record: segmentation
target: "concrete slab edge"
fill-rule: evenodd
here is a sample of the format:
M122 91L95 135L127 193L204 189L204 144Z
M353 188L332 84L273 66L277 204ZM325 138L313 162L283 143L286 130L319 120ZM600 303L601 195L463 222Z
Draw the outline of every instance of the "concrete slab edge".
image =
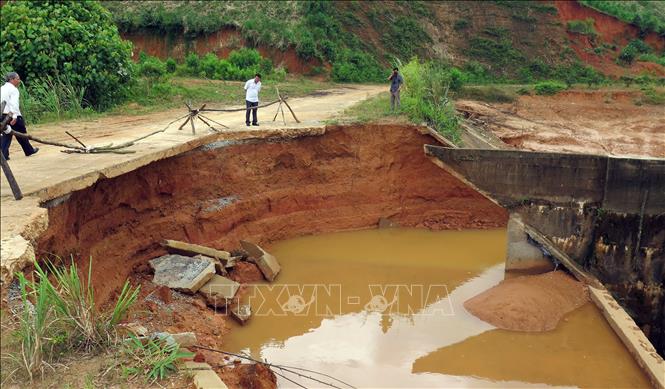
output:
M194 384L197 389L228 389L227 386L215 372L209 364L200 362L187 361L182 364L181 369L182 369L192 374Z
M665 389L665 363L646 336L633 320L605 288L600 281L580 268L571 258L554 246L552 242L534 228L524 223L525 232L535 241L546 249L568 270L580 281L587 284L591 298L594 303L602 313L608 323L649 379L654 387L660 389Z
M257 130L247 131L225 131L204 135L170 147L165 149L142 155L136 158L107 167L95 172L91 172L78 177L66 180L54 185L25 194L39 196L42 202L48 201L91 186L100 179L106 179L116 177L147 165L153 162L179 155L210 143L222 140L279 138L289 139L307 136L323 135L326 127L308 127L302 128Z
M645 335L632 319L611 295L607 290L595 288L590 286L589 291L592 300L601 311L609 324L642 369L647 375L654 387L660 389L665 389L665 363L663 359L656 351Z

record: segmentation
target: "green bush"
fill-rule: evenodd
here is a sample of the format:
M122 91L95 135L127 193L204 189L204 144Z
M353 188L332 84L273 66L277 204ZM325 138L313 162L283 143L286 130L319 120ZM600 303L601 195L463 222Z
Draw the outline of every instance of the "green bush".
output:
M402 101L404 109L412 121L427 123L440 133L455 143L460 141L459 120L449 96L451 75L449 68L440 64L428 63L421 63L415 58L402 68L402 73L407 85Z
M386 77L383 69L378 63L375 58L368 54L361 51L347 49L343 49L339 55L338 61L333 64L332 71L332 76L333 80L343 82L383 81Z
M660 65L665 67L665 55L658 56L658 55L651 53L647 53L649 54L641 54L638 58L639 61L642 61L655 63L660 64Z
M155 57L148 57L138 64L138 75L152 79L156 79L163 76L167 73L167 68L165 64L159 59Z
M616 17L624 22L631 23L639 27L642 33L652 31L661 35L665 33L665 4L660 1L615 1L593 0L579 0L584 5L596 9L602 12Z
M169 73L175 73L177 68L177 64L176 61L172 58L168 58L165 63L166 67L166 71Z
M594 27L594 18L589 18L585 20L572 20L567 22L567 30L570 32L588 36L592 37L596 37L598 35Z
M655 105L665 105L665 92L658 92L655 88L651 87L643 87L642 90L643 96L643 101L648 104Z
M199 74L211 79L214 79L217 73L218 66L219 60L217 56L213 53L207 53L201 60L199 66Z
M2 8L2 20L0 48L2 63L9 64L20 74L27 85L47 76L66 75L74 87L83 88L86 103L102 108L112 105L123 92L123 87L131 76L130 69L131 44L121 39L110 13L96 1L29 1L6 2Z
M228 57L228 61L232 64L240 68L246 68L256 66L260 63L262 58L259 52L256 49L242 48L237 50L233 50Z
M188 54L185 58L185 64L186 70L189 74L194 75L198 75L200 66L200 59L198 55L193 52Z
M643 41L639 39L634 39L627 45L623 48L618 58L619 61L625 64L629 64L633 62L640 54L647 54L652 51L651 47Z
M566 85L560 82L556 81L544 81L536 84L534 87L536 94L541 95L554 95L561 91L568 89Z

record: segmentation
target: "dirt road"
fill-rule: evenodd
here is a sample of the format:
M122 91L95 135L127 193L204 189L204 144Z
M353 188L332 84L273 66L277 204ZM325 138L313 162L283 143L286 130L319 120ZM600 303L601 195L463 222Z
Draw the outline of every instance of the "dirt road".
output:
M466 115L473 125L490 131L506 143L518 149L538 151L585 153L632 157L650 157L665 158L665 106L643 104L639 106L639 92L619 90L571 90L550 97L540 96L522 96L516 102L508 104L486 103L471 101L458 101L455 106Z
M40 153L33 157L25 158L17 145L12 145L10 156L10 165L25 195L35 194L63 181L90 173L117 164L133 160L147 153L152 153L211 134L201 122L197 122L197 134L193 136L189 124L181 131L177 130L181 120L172 125L165 133L156 135L140 142L132 148L136 153L126 155L108 154L83 155L62 153L59 148L40 144ZM244 123L244 112L224 113L205 113L208 117L229 127L225 132L280 129L287 128L309 128L319 126L326 120L364 99L384 91L385 87L355 85L347 87L317 92L311 96L289 99L290 103L301 123L297 124L285 108L286 125L282 122L280 114L276 122L272 121L277 105L272 106L259 110L260 127L246 127ZM30 134L46 139L69 143L75 142L64 133L68 131L88 145L104 145L112 142L118 144L165 127L171 121L186 114L186 108L137 116L113 116L91 121L75 121L29 128ZM4 206L5 197L12 196L7 183L3 178L1 188ZM208 107L211 108L239 108L237 107Z
M277 134L295 134L302 132L322 131L326 120L334 117L352 105L386 90L383 86L354 85L341 88L319 91L309 96L289 100L291 106L302 123L297 124L286 109L286 126L281 120L281 114L276 122L272 122L277 105L259 110L260 127L246 127L244 123L244 112L224 113L208 113L208 117L230 128L217 133L207 130L202 123L197 123L197 134L193 136L190 127L177 131L180 122L173 125L166 131L141 141L131 148L136 153L128 154L64 154L59 147L40 145L39 154L26 158L17 145L12 145L10 156L10 166L25 196L21 201L14 201L6 179L2 177L1 194L2 279L17 270L12 264L29 262L35 257L30 241L39 236L48 223L45 209L39 207L40 201L54 199L92 185L100 179L118 176L155 161L185 152L202 145L222 140L256 137L265 137ZM137 116L114 116L92 121L78 121L29 128L30 133L41 138L69 143L74 143L64 132L68 131L90 146L98 146L113 143L118 144L164 128L169 122L187 113L185 109L180 109Z

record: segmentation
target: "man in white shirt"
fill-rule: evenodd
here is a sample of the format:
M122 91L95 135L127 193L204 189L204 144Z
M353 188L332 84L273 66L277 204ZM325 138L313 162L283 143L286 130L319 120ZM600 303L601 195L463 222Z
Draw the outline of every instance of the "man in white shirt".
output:
M258 72L253 79L248 80L245 84L244 88L246 91L246 125L250 127L250 109L252 112L252 125L258 126L257 112L258 108L259 100L258 95L261 88L261 76Z
M6 131L2 133L1 140L1 150L6 160L9 160L9 149L13 136L11 129L24 134L27 133L24 120L19 109L19 97L20 93L17 87L21 81L19 75L15 72L11 72L6 75L5 79L6 83L0 88L0 102L5 100L6 104L1 116L0 121L4 120L9 114L12 118ZM21 146L25 155L30 156L38 152L39 148L33 148L28 139L17 136L17 140Z

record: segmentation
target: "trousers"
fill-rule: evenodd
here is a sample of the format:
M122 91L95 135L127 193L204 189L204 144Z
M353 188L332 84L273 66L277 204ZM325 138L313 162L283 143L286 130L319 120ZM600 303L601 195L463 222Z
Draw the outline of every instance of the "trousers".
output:
M251 102L246 100L246 121L245 121L247 125L250 125L250 110L252 114L252 124L256 125L257 124L258 124L257 114L258 106L258 102Z
M11 133L9 134L2 133L1 142L1 149L3 154L6 159L9 159L9 151L10 145L14 136ZM35 151L28 138L17 137L17 140L22 148L25 155L29 156L35 153ZM16 131L25 134L27 133L24 120L22 116L18 116L14 125L11 125L11 128ZM0 121L2 121L6 116L6 114L2 114Z

